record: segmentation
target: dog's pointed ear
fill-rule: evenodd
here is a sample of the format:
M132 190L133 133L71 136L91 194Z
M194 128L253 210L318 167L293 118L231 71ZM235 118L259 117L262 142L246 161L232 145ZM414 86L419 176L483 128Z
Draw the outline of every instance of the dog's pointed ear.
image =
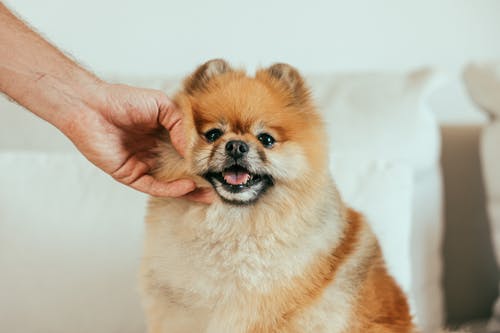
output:
M208 82L214 77L225 73L233 71L229 64L223 59L214 59L205 63L196 69L194 73L189 76L184 82L184 87L185 91L189 94L193 94L194 92L204 90L207 86Z
M288 64L282 63L276 63L269 67L258 71L256 75L256 78L262 81L270 83L280 88L290 96L292 104L299 106L308 104L311 101L310 92L298 70Z

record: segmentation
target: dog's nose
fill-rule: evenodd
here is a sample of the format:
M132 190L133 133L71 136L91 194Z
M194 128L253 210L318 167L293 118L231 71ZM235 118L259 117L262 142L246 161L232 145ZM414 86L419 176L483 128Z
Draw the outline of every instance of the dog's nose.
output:
M227 143L225 147L226 153L230 156L236 159L240 158L246 154L249 150L249 149L248 145L244 142L240 140L234 140L227 142Z

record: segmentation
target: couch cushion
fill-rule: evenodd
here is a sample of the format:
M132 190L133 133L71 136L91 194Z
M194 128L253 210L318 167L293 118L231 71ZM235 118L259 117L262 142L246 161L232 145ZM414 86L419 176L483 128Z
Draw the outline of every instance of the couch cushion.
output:
M483 129L481 141L481 158L485 188L487 197L487 206L493 243L498 266L500 267L500 151L499 147L500 139L500 119ZM489 324L489 332L500 332L500 296L496 301L492 319ZM500 289L500 280L499 287Z
M412 205L411 248L412 289L411 294L417 321L424 331L437 331L444 323L444 307L441 283L442 275L442 264L441 249L443 230L442 218L443 214L440 160L440 130L434 115L428 104L428 97L445 80L426 68L412 73L367 73L312 76L309 79L315 99L326 120L330 137L330 152L332 156L345 154L354 155L364 161L382 159L409 166L413 172L414 192Z
M427 97L440 82L440 76L436 76L432 71L426 69L410 73L388 73L344 74L328 76L314 76L309 79L313 94L328 125L332 154L347 152L351 154L357 153L367 159L383 158L392 161L403 161L417 170L424 169L433 165L439 158L439 130L435 118L427 104Z
M474 63L467 65L464 71L464 79L471 98L485 111L491 115L500 116L500 62L490 62L486 63Z
M79 155L46 154L40 153L0 153L0 271L0 332L75 332L121 332L125 333L144 332L136 280L142 236L145 196L118 183L100 171Z
M388 160L403 161L418 170L431 166L439 159L439 132L435 118L426 102L428 96L441 81L441 77L434 74L431 70L424 69L410 73L362 73L319 75L314 75L307 78L314 97L328 125L332 153L358 154L366 160L381 158ZM50 125L37 118L18 105L9 101L0 95L0 149L67 151L74 150L70 142ZM110 81L163 90L172 95L180 86L180 79L136 78L115 78Z
M412 283L411 272L411 210L413 189L412 170L404 164L398 164L379 159L366 162L355 156L344 155L331 157L331 172L343 199L353 208L363 213L379 240L389 271L396 279L407 295L411 294Z
M42 120L19 105L9 100L4 96L0 94L0 150L19 150L42 151L74 151L76 150L70 140L50 124Z

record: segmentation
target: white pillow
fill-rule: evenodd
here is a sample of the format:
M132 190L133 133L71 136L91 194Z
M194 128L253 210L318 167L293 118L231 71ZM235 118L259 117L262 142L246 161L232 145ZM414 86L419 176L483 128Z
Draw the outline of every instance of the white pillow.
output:
M363 162L356 156L338 156L330 157L330 169L342 197L349 206L364 214L379 240L389 270L407 295L411 296L411 286L412 282L411 275L411 209L413 188L412 171L407 165L391 163L383 160Z
M29 332L74 333L145 332L136 279L141 249L145 196L115 182L78 155L0 152L0 265L2 272L0 282L0 332L21 333ZM411 171L406 165L377 161L364 162L350 156L332 157L332 171L343 195L352 206L365 214L379 237L391 271L406 291L410 288L409 234L411 218Z
M311 76L308 81L311 85L313 94L326 120L330 137L330 153L333 157L338 154L354 155L364 162L382 159L398 164L403 163L411 168L413 175L414 191L412 207L411 238L408 242L411 244L412 296L416 318L421 328L427 332L437 331L444 323L444 306L442 288L442 261L441 250L443 230L442 218L443 214L440 157L440 130L435 116L428 105L428 98L444 81L444 77L426 68L412 73L369 73L326 75Z
M440 132L435 118L427 104L427 97L442 81L442 77L427 68L410 73L368 73L313 76L308 79L315 99L328 125L332 153L359 154L361 159L370 160L382 158L391 161L403 161L417 170L432 166L439 158Z
M488 63L475 63L467 65L464 71L464 77L467 88L472 99L484 110L492 115L500 116L500 62L490 62Z

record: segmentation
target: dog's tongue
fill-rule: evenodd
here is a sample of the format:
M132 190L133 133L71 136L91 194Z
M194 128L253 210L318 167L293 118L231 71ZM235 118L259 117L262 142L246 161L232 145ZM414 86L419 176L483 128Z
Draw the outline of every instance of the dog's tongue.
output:
M240 171L225 171L223 177L224 175L224 180L229 184L234 185L238 185L245 184L251 176L248 173Z

